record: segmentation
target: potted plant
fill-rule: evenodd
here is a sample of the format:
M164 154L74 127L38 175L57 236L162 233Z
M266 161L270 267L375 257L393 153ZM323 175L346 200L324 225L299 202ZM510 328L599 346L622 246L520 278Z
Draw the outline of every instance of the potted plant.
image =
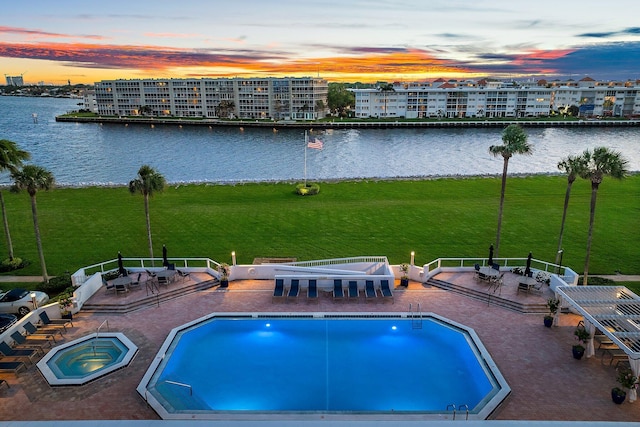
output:
M554 298L549 298L546 305L549 310L549 314L545 315L544 318L544 324L546 327L550 327L553 325L553 321L556 314L558 310L560 301L558 299Z
M228 280L230 273L230 266L226 263L221 263L218 267L218 271L220 275L219 282L220 280L220 287L223 288L227 288L229 280Z
M583 357L587 341L590 337L589 333L584 326L580 325L575 329L574 334L579 343L572 346L573 357L579 360Z
M408 287L409 281L408 273L409 269L409 264L405 263L401 263L399 267L401 274L401 278L400 285L406 287Z
M60 307L61 313L62 318L67 319L72 319L71 309L73 305L72 297L72 293L65 292L58 298L58 303Z
M629 389L630 393L635 391L638 384L638 380L637 376L633 374L633 371L629 368L624 367L624 368L617 369L617 376L616 381L623 387L614 387L611 391L611 396L614 403L620 404L624 401L626 397L626 393L625 389ZM629 400L633 401L634 399Z

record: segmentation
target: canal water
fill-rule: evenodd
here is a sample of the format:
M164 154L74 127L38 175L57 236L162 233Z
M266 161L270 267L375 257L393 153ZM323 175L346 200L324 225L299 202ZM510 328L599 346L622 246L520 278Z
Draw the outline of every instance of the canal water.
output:
M14 141L32 154L32 162L48 169L54 174L59 185L123 185L135 177L140 165L148 164L155 168L171 183L212 182L280 181L301 180L306 176L309 180L329 180L333 179L499 175L502 171L502 159L490 155L489 146L502 144L500 128L333 129L311 131L310 138L323 141L323 150L305 149L305 134L303 129L254 129L132 125L60 123L55 121L55 116L79 108L77 99L20 97L0 96L0 138ZM589 147L604 146L621 151L629 163L629 170L640 171L640 127L618 127L591 128L526 128L533 151L532 156L514 156L509 163L509 174L557 173L557 164L564 156L578 154ZM9 183L5 173L0 179L0 183Z

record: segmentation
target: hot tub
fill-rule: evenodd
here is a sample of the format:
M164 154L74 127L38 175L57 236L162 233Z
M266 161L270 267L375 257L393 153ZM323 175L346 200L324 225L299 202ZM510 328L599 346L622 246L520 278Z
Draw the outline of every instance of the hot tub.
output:
M91 334L53 348L36 365L50 385L56 386L63 385L82 385L101 377L128 365L139 349L122 333L103 333L98 334Z

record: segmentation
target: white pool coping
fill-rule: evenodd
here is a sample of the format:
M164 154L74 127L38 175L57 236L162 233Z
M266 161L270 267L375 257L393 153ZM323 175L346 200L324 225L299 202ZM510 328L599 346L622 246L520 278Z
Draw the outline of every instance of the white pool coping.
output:
M36 365L44 377L51 386L67 386L72 385L76 386L85 384L124 367L128 365L137 353L138 347L122 333L112 332L101 332L99 335L95 333L81 337L72 341L56 346L45 355ZM78 344L92 339L97 337L102 338L116 338L128 349L121 361L80 378L58 378L48 365L48 361L62 351Z
M421 319L432 318L462 330L467 333L476 348L485 367L493 378L498 388L497 392L487 397L479 411L466 414L462 412L414 413L359 413L355 412L335 413L302 413L285 411L281 412L248 412L199 411L174 413L167 411L163 404L148 390L148 386L164 359L177 334L198 324L214 318L310 318L396 318L403 319L412 318L415 313L382 312L312 313L276 313L272 312L260 313L212 313L177 327L171 330L144 375L136 390L147 403L164 420L302 420L306 421L319 420L407 420L465 420L486 420L512 391L477 334L471 328L431 312L420 314Z

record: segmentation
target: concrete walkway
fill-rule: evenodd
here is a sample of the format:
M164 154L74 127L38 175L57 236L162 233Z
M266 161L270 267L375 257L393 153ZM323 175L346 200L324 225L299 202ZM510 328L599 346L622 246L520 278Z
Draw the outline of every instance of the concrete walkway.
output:
M0 283L30 282L42 282L43 280L42 276L0 276Z

